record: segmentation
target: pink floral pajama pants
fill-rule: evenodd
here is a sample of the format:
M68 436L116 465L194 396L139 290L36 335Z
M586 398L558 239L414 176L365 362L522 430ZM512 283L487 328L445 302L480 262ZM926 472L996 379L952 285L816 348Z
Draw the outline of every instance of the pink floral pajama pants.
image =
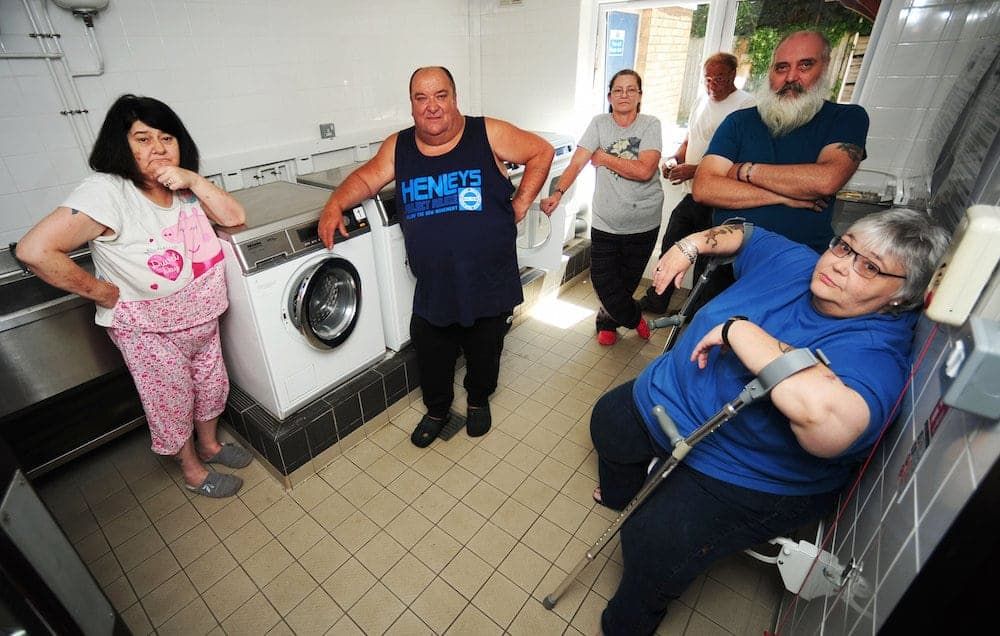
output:
M121 352L139 393L150 429L153 452L163 455L175 455L192 435L194 421L202 422L212 420L223 412L229 389L229 382L222 356L218 319L189 328L171 332L147 332L108 327L109 335Z

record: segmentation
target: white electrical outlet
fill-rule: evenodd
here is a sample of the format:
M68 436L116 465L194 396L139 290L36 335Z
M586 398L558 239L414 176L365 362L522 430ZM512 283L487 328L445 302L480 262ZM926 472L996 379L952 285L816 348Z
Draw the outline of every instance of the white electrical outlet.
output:
M965 216L954 233L950 246L933 276L926 295L926 315L934 321L956 326L960 326L965 322L1000 260L1000 206L974 205L967 210Z

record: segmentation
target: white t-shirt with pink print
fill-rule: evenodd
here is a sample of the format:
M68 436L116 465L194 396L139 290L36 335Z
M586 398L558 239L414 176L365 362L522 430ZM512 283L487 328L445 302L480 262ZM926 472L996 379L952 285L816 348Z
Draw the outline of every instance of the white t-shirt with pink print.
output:
M161 207L151 201L130 181L115 175L99 173L86 178L62 204L113 230L113 234L96 238L90 244L96 275L118 286L120 292L119 303L112 309L97 306L96 323L101 326L161 332L185 329L217 318L227 307L224 267L214 267L224 259L221 245L197 198L188 190L175 192L171 207Z

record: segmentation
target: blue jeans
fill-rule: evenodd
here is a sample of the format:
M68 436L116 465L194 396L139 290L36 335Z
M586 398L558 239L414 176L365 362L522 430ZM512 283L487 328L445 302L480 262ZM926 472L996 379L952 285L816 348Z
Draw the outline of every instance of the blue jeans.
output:
M783 496L742 488L699 473L681 463L624 523L621 532L624 569L619 587L601 616L604 636L653 633L666 614L668 603L680 596L688 585L718 560L772 538L790 533L833 509L837 493L808 496ZM590 432L599 458L599 478L604 504L621 510L641 489L650 459L668 454L653 442L632 398L632 381L607 392L594 406Z

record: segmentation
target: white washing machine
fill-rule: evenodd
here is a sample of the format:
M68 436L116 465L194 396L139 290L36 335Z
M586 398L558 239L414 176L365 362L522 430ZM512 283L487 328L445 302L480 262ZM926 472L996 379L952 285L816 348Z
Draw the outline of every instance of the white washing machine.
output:
M318 216L329 195L328 190L280 181L231 193L246 207L246 225L217 229L224 247L230 306L220 322L225 361L232 381L278 419L283 419L306 403L383 358L385 354L378 285L373 256L372 236L365 211L360 205L344 214L350 237L337 236L333 250L326 250L318 239Z
M575 183L563 196L559 204L549 217L541 211L540 200L554 193L559 180L571 161L575 147L574 139L565 135L546 132L535 132L552 144L556 153L548 175L536 199L532 204L525 218L518 224L517 247L518 264L520 268L532 267L549 271L558 270L561 266L563 245L574 237L576 224ZM520 165L508 164L509 177L516 188L519 184L525 168Z
M376 269L379 282L382 320L386 346L397 353L410 342L410 321L416 280L409 268L404 240L396 209L394 181L381 190L375 198L364 201L362 205L370 222ZM346 177L362 163L357 163L342 167L301 175L296 179L302 183L335 190Z

